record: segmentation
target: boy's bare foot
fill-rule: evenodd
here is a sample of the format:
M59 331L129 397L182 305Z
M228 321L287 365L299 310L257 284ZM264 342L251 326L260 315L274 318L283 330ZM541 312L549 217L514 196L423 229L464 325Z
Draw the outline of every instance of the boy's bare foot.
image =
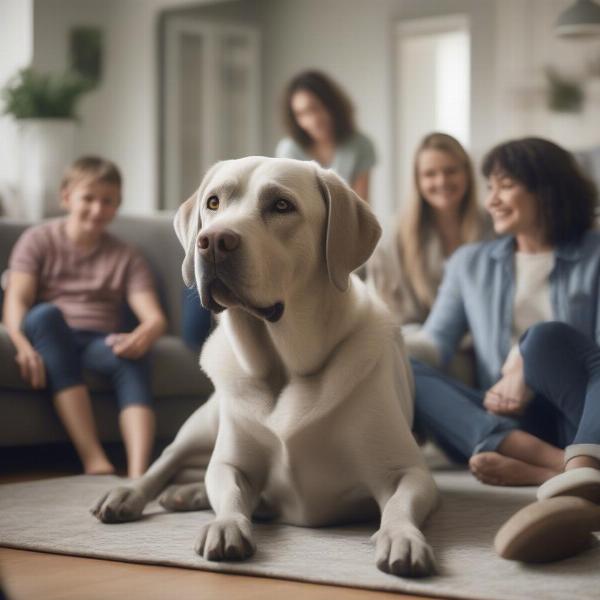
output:
M87 474L92 475L115 474L115 468L108 460L104 459L95 460L89 461L84 465L84 473Z
M536 466L516 459L504 456L496 452L484 452L472 456L469 462L470 469L474 476L483 483L490 485L511 486L541 485L559 472L549 468Z

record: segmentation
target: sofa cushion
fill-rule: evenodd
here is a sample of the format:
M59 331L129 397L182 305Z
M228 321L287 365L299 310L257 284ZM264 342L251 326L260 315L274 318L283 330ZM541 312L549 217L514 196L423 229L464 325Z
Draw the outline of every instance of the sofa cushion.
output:
M204 398L210 394L212 389L211 383L201 370L199 366L197 353L189 349L180 338L173 336L162 336L155 344L152 350L152 391L154 397L196 396ZM31 387L22 379L15 358L15 349L4 326L0 325L0 388L8 388L14 390L31 391ZM90 372L84 372L84 380L93 394L111 391L111 385L107 379Z

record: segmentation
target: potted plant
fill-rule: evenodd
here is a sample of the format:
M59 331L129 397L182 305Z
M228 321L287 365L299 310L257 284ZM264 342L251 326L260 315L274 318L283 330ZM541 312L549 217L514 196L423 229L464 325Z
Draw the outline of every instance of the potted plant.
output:
M36 221L58 211L57 192L63 169L75 159L76 107L80 97L94 87L89 81L73 73L54 75L41 74L28 67L18 72L2 89L2 99L4 103L4 113L11 115L18 121L20 133L20 194L22 198L22 216Z
M547 106L550 111L549 134L552 138L571 150L580 148L586 133L583 112L585 97L583 86L577 79L562 74L555 67L546 67L547 89Z
M555 69L551 67L546 67L546 73L548 84L548 93L547 100L549 109L556 112L571 113L578 113L582 110L584 98L584 93L581 85L573 79L568 78L562 75Z

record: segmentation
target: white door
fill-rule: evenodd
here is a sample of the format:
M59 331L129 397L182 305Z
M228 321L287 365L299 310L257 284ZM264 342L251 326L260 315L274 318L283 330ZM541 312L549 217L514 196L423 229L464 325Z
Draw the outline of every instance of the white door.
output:
M448 16L414 20L405 20L397 23L395 35L396 82L395 99L396 144L395 153L398 170L395 183L399 194L399 200L406 197L412 185L414 152L423 136L434 131L444 132L454 136L468 149L470 138L470 38L468 17L461 15Z
M260 153L260 37L257 29L249 26L227 25L177 17L168 20L165 26L164 65L164 102L162 146L161 150L163 169L163 209L174 209L197 188L204 173L216 161Z

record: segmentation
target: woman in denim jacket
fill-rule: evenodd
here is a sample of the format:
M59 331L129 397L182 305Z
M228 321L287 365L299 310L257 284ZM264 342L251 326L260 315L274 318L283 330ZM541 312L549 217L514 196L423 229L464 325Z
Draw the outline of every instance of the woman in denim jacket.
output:
M429 344L441 369L447 365L465 332L471 333L475 349L478 389L469 387L420 362L413 361L416 383L416 419L451 455L468 461L473 474L485 483L499 485L538 485L548 481L539 491L540 497L577 492L576 488L596 486L600 502L600 285L600 232L593 229L596 194L594 186L582 176L571 154L546 139L527 138L498 145L484 158L483 171L488 180L489 193L486 204L499 239L460 247L448 262L440 291L421 333L421 341Z

